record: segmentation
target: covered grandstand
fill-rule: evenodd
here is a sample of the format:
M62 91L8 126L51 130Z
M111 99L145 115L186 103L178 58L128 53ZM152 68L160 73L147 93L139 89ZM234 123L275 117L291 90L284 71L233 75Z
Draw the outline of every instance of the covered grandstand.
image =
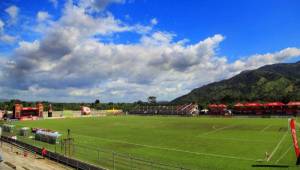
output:
M180 105L174 106L164 106L158 105L160 106L139 106L133 109L129 112L129 114L133 114L150 115L195 115L199 114L198 105L196 104L191 103L189 104Z
M208 106L209 110L208 114L219 115L223 115L225 114L227 109L233 111L231 112L235 115L263 115L261 116L268 115L276 115L280 116L291 115L296 115L300 114L300 102L293 101L286 104L285 104L281 102L271 102L263 103L257 102L237 103L231 107L227 107L226 105L222 104L209 104Z

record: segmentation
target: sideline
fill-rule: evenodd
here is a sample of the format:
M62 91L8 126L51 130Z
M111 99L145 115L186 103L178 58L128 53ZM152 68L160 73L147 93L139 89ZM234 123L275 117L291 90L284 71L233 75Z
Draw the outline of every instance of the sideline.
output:
M264 140L250 140L246 139L234 138L214 137L198 136L196 137L206 139L219 140L223 140L232 141L241 142L256 143L262 143L269 144L273 144L276 142L271 142Z

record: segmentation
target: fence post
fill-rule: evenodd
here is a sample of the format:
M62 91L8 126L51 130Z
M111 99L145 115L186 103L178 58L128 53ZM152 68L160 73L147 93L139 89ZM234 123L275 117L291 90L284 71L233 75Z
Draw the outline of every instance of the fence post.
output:
M60 155L56 154L56 159L58 163L60 163L59 156Z

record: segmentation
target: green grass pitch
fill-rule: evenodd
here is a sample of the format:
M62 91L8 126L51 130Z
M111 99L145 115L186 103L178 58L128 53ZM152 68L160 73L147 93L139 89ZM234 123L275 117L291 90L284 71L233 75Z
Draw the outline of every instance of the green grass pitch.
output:
M183 117L141 116L108 116L106 117L72 118L50 120L28 121L16 122L17 126L40 127L56 130L62 133L66 134L67 129L71 129L72 136L74 137L77 144L86 146L90 148L98 148L115 151L121 153L127 153L134 156L158 162L182 166L186 168L193 169L256 169L250 166L257 164L290 165L289 169L298 169L295 165L296 160L287 118L223 118L201 117ZM91 162L95 164L99 163L93 157L94 153L89 153L82 151L78 151L78 158ZM266 160L265 152L269 153L269 160Z

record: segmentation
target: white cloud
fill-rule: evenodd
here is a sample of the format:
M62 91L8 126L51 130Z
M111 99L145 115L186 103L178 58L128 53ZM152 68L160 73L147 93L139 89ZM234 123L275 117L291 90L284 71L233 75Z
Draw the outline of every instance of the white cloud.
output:
M17 19L19 12L19 8L17 6L13 5L5 9L5 13L6 11L9 15L11 19L11 23L15 23Z
M13 36L6 34L4 28L5 24L0 18L0 42L8 44L11 44L15 42L17 38Z
M98 12L103 10L110 4L114 3L118 4L122 4L125 3L125 0L80 0L79 4L81 4L79 5L89 11L94 12Z
M0 82L6 94L16 95L33 100L38 99L69 100L76 101L89 100L100 97L104 101L134 101L145 98L150 95L158 96L160 100L168 100L176 97L204 84L232 76L246 69L253 69L263 65L277 63L296 56L300 56L300 48L288 48L272 53L252 55L229 64L226 56L220 56L217 52L220 44L225 38L222 34L217 34L195 43L187 44L187 40L174 40L175 34L164 31L153 31L151 26L136 25L129 25L118 19L108 12L96 17L87 12L88 8L68 3L65 7L61 18L56 21L43 30L43 38L32 42L21 42L10 59L0 61L0 71ZM133 32L141 35L139 42L132 44L123 44L105 43L94 36L111 36L121 32Z
M156 18L152 18L154 19L151 19L150 23L153 25L157 25L158 24L158 20Z
M132 31L136 29L134 26L126 26L128 25L122 23L122 21L115 19L113 15L109 13L106 14L97 18L95 18L92 16L87 14L85 9L78 6L76 6L72 4L67 4L63 13L63 15L60 19L56 26L57 27L65 27L77 29L82 35L83 36L88 36L100 34L101 35L105 35L114 33L119 32Z
M0 34L0 40L2 42L10 44L15 42L17 38L16 37L5 34L1 34L3 35Z
M144 35L141 39L141 43L144 43L142 44L149 46L147 45L153 46L153 45L155 46L166 45L170 44L172 40L175 35L167 32L154 32L153 34L149 36L150 35Z
M231 65L232 70L237 70L237 72L238 72L244 69L254 69L260 67L264 65L282 62L282 61L287 60L294 57L300 56L300 49L298 48L286 48L282 50L274 53L260 54L258 54L247 57L246 58L237 60L232 64Z
M41 22L46 20L50 18L51 17L48 12L44 11L39 11L37 14L37 18L38 22Z
M3 21L0 19L0 34L4 29L4 25L5 25Z

